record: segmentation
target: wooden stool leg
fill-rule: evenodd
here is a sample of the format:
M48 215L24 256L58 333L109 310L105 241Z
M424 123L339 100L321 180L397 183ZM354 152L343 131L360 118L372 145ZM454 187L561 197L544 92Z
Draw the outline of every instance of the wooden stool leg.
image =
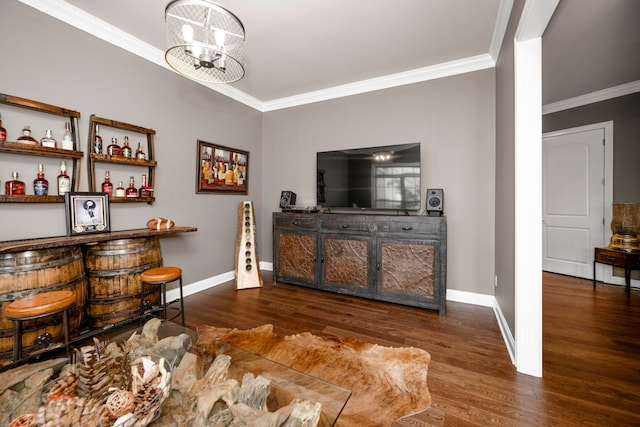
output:
M14 322L14 341L13 358L13 362L19 361L22 357L22 321L15 319Z

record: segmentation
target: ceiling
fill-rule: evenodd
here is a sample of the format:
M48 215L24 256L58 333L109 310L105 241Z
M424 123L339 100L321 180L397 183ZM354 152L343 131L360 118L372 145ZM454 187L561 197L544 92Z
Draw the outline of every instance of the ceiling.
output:
M212 89L261 111L267 111L494 67L514 0L397 0L393 2L378 0L215 0L239 17L246 28L245 78L232 84L203 84ZM543 105L636 81L633 91L640 91L640 31L637 22L640 11L640 0L561 0L543 37ZM168 69L164 59L165 46L164 10L169 0L58 0L19 0L22 2Z
M542 73L543 83L543 104L560 103L575 97L592 94L586 98L592 102L599 100L594 94L599 91L607 91L611 97L640 91L640 26L638 22L640 15L640 0L561 0L542 37L543 61ZM571 107L571 103L565 103L564 107Z
M240 18L246 30L245 77L237 82L212 88L262 110L267 110L425 80L495 66L495 59L490 52L498 52L513 0L398 0L393 2L374 0L215 0ZM132 50L139 49L154 61L163 63L166 46L164 11L169 0L71 0L51 2L47 0L19 0L69 23L108 41Z

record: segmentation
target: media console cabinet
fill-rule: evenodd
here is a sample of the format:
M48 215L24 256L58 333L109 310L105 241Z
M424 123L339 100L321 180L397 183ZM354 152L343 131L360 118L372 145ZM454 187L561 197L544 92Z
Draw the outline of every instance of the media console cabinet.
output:
M273 219L274 280L317 289L430 309L438 310L441 316L445 316L446 300L446 217L308 213L274 212Z

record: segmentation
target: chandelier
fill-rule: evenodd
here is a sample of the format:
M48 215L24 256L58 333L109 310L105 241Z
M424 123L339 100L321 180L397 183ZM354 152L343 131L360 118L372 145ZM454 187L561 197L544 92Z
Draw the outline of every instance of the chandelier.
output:
M245 33L243 24L235 15L223 7L209 0L173 0L166 6L165 15L168 48L165 54L165 58L170 67L183 76L194 80L215 83L230 83L240 80L244 75L243 61L244 57L244 43Z

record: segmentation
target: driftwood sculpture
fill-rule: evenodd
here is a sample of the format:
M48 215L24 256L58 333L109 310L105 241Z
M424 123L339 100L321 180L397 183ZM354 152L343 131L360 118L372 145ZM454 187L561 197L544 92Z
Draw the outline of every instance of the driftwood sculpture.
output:
M320 418L321 405L308 401L294 401L289 405L272 412L267 410L267 398L270 392L270 380L260 375L256 377L250 373L246 373L243 377L241 385L235 379L228 379L228 371L231 361L229 355L219 354L213 362L204 377L191 388L191 394L196 400L194 409L195 417L193 421L193 427L217 426L288 427L316 427Z

